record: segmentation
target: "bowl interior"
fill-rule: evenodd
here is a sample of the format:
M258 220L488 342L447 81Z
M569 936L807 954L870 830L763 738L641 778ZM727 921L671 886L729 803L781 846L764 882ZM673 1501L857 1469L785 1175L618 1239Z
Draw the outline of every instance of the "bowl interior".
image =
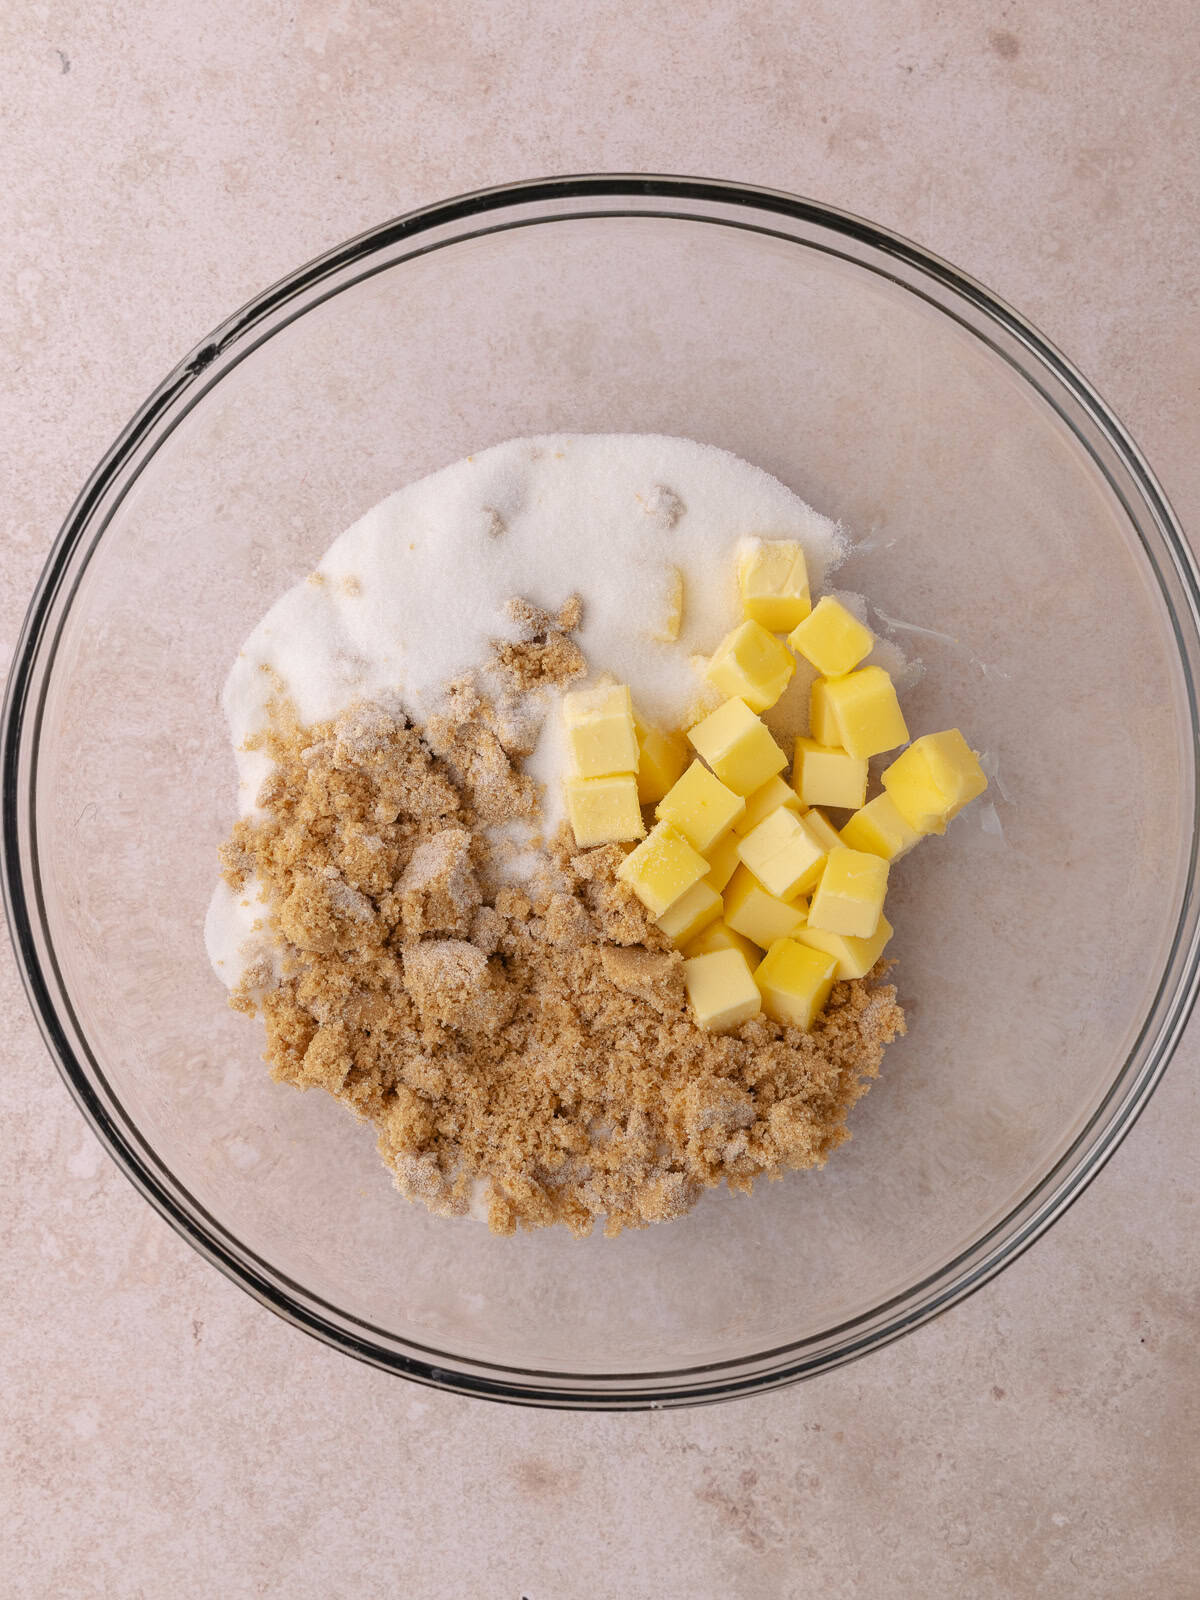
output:
M1130 514L1057 405L973 330L909 287L828 249L695 217L557 216L409 255L319 303L251 350L198 398L147 462L82 571L52 662L37 750L36 819L43 912L64 988L98 1073L143 1151L250 1260L307 1305L329 1307L379 1348L429 1350L485 1367L613 1376L696 1369L823 1337L936 1274L1005 1220L1086 1125L1136 1042L1174 939L1190 840L1191 724L1170 615ZM886 617L932 631L895 635L927 668L905 705L914 731L959 725L997 764L990 799L895 872L896 976L911 1028L852 1120L853 1138L820 1174L798 1174L744 1198L713 1192L686 1221L611 1241L543 1235L496 1240L475 1224L432 1219L394 1193L368 1130L320 1094L300 1095L267 1079L258 1028L229 1012L203 952L202 919L232 807L233 768L217 696L228 664L256 619L350 521L401 483L507 436L553 430L666 432L717 443L768 469L861 541L838 582L867 593Z

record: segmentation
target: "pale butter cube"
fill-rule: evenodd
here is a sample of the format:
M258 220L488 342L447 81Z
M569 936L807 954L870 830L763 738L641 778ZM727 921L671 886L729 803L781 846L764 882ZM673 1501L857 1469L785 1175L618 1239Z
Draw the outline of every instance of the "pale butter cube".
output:
M988 784L977 757L958 729L920 737L882 773L882 780L885 790L906 822L920 834L943 833L947 824L968 802L984 792Z
M574 775L585 778L637 772L639 759L629 688L623 685L613 685L567 693L563 698L563 710L569 754Z
M725 694L741 698L753 711L761 712L774 705L783 693L795 670L795 663L787 649L757 621L746 621L729 633L720 643L710 659L707 669L707 678Z
M766 727L742 699L731 698L691 728L688 737L693 746L720 780L736 793L743 796L749 795L787 765L787 758Z
M721 914L723 909L721 896L702 880L687 891L660 917L656 919L657 925L677 946L684 946Z
M807 922L816 930L869 939L876 933L881 917L888 882L889 864L880 857L840 845L829 852L823 873L812 896Z
M704 880L717 892L723 891L739 864L738 848L739 838L736 833L730 832L724 836L705 853L710 866Z
M909 735L892 680L884 669L870 665L838 678L825 680L824 694L836 725L837 737L832 741L854 757L865 758L887 751L907 742Z
M654 917L660 917L708 872L708 863L673 826L667 823L658 823L617 869L617 877L629 886Z
M639 802L644 805L653 804L662 799L683 772L688 760L687 741L680 733L666 733L644 724L635 715L634 723L639 755L637 773Z
M799 796L781 776L775 775L746 798L745 810L733 823L734 832L741 836L749 832L774 811L782 807L798 812L800 808Z
M798 737L795 742L792 776L792 785L802 804L807 807L823 805L852 810L862 806L865 800L868 777L867 759L853 757L843 749L826 747L809 738Z
M734 930L721 918L710 923L683 948L685 956L692 957L724 949L735 949L740 951L753 971L762 957L762 951L750 940Z
M791 810L779 808L739 841L739 855L742 862L768 891L786 902L812 889L820 878L827 854L825 847L801 817Z
M875 854L890 862L898 860L920 842L922 835L909 825L886 790L856 812L845 824L840 833L840 842L853 849Z
M803 899L788 903L771 894L745 866L739 866L726 890L724 898L724 920L729 927L764 949L777 939L791 935L806 923L807 907Z
M666 574L664 607L658 624L651 636L659 642L669 643L677 641L681 630L684 604L684 578L681 569L672 566L668 568Z
M656 807L656 818L673 824L697 851L705 854L729 831L745 809L746 801L726 786L699 761L693 761Z
M744 540L738 564L738 576L744 616L774 632L788 632L808 616L811 609L809 585L804 550L796 540Z
M827 747L837 747L841 741L837 722L828 695L828 685L825 679L817 678L810 688L810 735L817 743Z
M723 949L684 960L684 979L688 999L699 1027L710 1032L731 1031L760 1013L763 1000L745 957L736 949Z
M785 1026L808 1032L828 1001L834 983L837 963L834 957L789 938L781 938L772 945L754 973L754 980L761 994L763 1010L771 1019Z
M593 778L569 777L564 781L568 815L577 843L581 848L612 842L629 842L644 839L645 829L638 799L636 779L631 773Z
M842 843L846 842L820 810L812 809L801 813L807 826L827 851Z
M840 602L829 596L820 600L809 616L800 622L791 633L787 642L791 649L808 660L825 677L836 677L848 673L869 654L874 644L874 635Z
M800 942L835 958L837 962L836 979L848 981L861 978L871 971L895 931L885 917L881 914L875 934L869 938L858 938L815 929L807 925L791 936Z

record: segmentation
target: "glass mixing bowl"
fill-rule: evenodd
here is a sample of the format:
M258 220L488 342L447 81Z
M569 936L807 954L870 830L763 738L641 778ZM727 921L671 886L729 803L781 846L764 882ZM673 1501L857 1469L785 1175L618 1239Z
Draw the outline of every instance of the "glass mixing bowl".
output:
M584 1407L662 1406L762 1389L828 1368L895 1338L988 1280L1060 1215L1131 1127L1178 1039L1197 987L1197 572L1162 493L1124 430L1080 375L1023 319L947 264L862 220L784 195L689 179L586 177L516 185L450 201L382 226L294 273L233 317L174 371L118 439L71 511L34 597L9 686L3 738L4 876L16 951L46 1040L81 1108L117 1162L177 1230L245 1289L301 1328L380 1367L446 1388L510 1400ZM358 515L401 484L505 437L557 430L665 432L719 444L768 469L860 540L840 580L916 631L897 634L928 668L905 704L916 729L961 725L994 762L991 795L895 875L896 975L910 1024L827 1169L760 1186L751 1199L713 1191L687 1220L611 1240L545 1233L498 1240L473 1222L437 1220L396 1195L366 1128L326 1097L273 1085L262 1063L260 1029L230 1012L204 955L202 920L233 807L234 775L218 694L230 661L257 618Z

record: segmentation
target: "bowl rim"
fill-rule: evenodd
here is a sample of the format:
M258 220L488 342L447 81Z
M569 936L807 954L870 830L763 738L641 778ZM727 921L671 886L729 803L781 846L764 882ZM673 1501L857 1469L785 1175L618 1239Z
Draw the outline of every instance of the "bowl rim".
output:
M145 465L204 392L288 321L361 279L370 259L405 241L416 241L451 224L479 225L445 244L517 224L506 211L543 207L533 222L632 215L697 220L773 233L767 219L816 226L913 271L937 291L965 303L1032 356L1071 396L1131 480L1163 548L1146 550L1175 633L1191 723L1193 766L1200 739L1195 678L1200 662L1200 571L1165 494L1124 426L1082 375L1032 324L971 277L909 240L841 209L775 190L725 180L630 173L596 173L531 179L477 190L402 214L314 258L246 303L179 362L123 429L87 480L59 531L28 607L7 683L0 730L0 880L18 969L43 1038L76 1104L121 1170L170 1225L219 1270L293 1326L370 1364L434 1387L506 1402L584 1409L625 1410L703 1403L773 1388L831 1369L889 1343L979 1289L1041 1236L1093 1180L1144 1109L1181 1036L1200 989L1200 931L1196 889L1200 794L1193 787L1189 868L1172 947L1127 1059L1087 1121L1029 1192L981 1237L933 1272L864 1313L800 1341L728 1360L656 1372L567 1373L510 1367L421 1347L337 1310L241 1245L170 1174L109 1096L98 1061L85 1066L86 1039L71 1039L60 1009L70 1010L47 928L36 863L36 747L56 648L76 587L116 508ZM590 202L601 210L562 210L563 202ZM707 206L722 213L695 217L684 205ZM1067 418L1076 439L1096 460L1096 452Z

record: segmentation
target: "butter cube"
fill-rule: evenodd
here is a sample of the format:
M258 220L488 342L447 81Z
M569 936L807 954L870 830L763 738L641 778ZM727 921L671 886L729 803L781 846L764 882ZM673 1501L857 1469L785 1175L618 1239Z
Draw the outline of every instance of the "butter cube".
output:
M566 693L563 699L563 712L566 725L568 748L574 774L580 777L596 777L622 773L636 773L638 766L638 748L634 728L629 688L622 684Z
M735 949L740 951L753 971L762 957L762 951L750 940L732 929L721 918L710 923L683 948L685 956L691 957L723 949Z
M884 788L905 821L920 834L944 833L946 824L971 800L984 792L988 783L977 758L958 729L920 737L882 773Z
M841 603L829 596L821 599L808 617L793 630L787 641L791 649L811 662L824 677L835 677L848 673L872 650L875 636Z
M808 807L825 805L848 809L860 808L865 800L868 775L867 759L853 757L844 749L822 746L813 739L798 737L795 742L792 785L802 804Z
M749 795L787 765L787 758L766 727L741 698L731 698L691 728L688 735L690 742L720 780L736 793L743 796Z
M869 939L876 933L882 913L890 865L879 856L840 845L829 852L823 873L813 894L807 923L816 930Z
M743 863L770 893L785 901L811 890L820 879L827 854L826 849L802 818L791 810L779 808L739 841L739 855Z
M658 927L678 946L685 945L721 914L723 908L721 896L702 880L684 893L663 915L656 919Z
M805 556L802 546L796 541L786 540L768 541L756 539L744 543L738 567L738 575L744 616L775 632L788 632L809 615L811 604Z
M884 669L872 666L860 669L842 677L825 680L824 694L835 721L838 737L832 742L858 758L868 758L907 742L909 735L890 676Z
M812 809L801 813L807 826L827 851L842 843L847 843L820 810Z
M890 862L898 860L920 842L922 835L909 825L886 790L860 809L847 821L840 834L841 842L852 849L875 854Z
M683 735L676 733L664 733L643 723L635 716L634 723L639 755L637 770L639 802L646 806L660 800L678 779L687 764L687 743Z
M645 829L638 800L636 778L630 773L593 778L566 777L565 789L568 814L577 844L582 848L606 843L633 841L645 838Z
M763 1000L745 957L736 949L723 949L684 960L684 982L698 1027L711 1032L731 1031L760 1013Z
M728 832L745 809L746 801L728 788L699 761L693 761L656 807L656 818L674 825L697 851L705 854Z
M775 775L746 798L745 809L733 824L734 833L741 835L748 833L775 810L784 807L799 812L800 802L798 795L781 776Z
M738 848L739 838L736 833L730 832L704 853L709 863L709 871L703 880L718 892L723 891L739 864Z
M875 934L869 938L858 938L815 929L806 925L792 936L799 942L834 957L837 962L836 979L846 981L864 977L873 968L893 934L893 929L886 917L881 915Z
M822 678L817 678L810 688L810 735L818 744L828 747L837 747L840 743L840 733L828 696L828 683Z
M836 958L789 938L781 938L772 944L753 976L762 998L763 1011L775 1022L807 1032L827 1003L835 980Z
M739 697L757 713L773 706L783 693L795 670L795 663L787 649L758 622L748 619L723 639L710 659L707 670L708 679L725 694Z
M724 921L730 928L764 949L777 939L792 934L806 923L807 908L803 899L788 903L771 894L745 866L739 866L726 890L724 898Z
M667 569L664 608L658 625L651 636L659 642L669 643L678 640L681 629L684 603L684 578L680 569L673 566Z
M708 873L708 863L671 824L659 822L617 869L617 877L629 886L654 917L659 917Z

